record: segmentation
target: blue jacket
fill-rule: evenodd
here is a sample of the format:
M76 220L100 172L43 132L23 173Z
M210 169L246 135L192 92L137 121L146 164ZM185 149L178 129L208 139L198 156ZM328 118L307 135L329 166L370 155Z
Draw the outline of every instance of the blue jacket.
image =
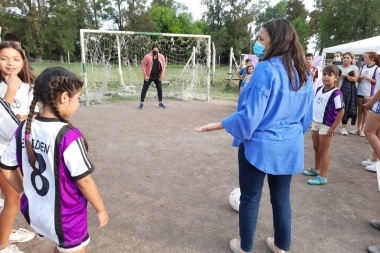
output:
M281 57L273 57L265 61L259 63L256 67L250 81L242 91L239 98L237 111L222 121L222 124L229 133L234 136L233 146L237 147L242 143L245 148L245 156L250 163L260 170L266 173L276 175L295 174L300 172L304 166L304 134L308 129L312 121L313 103L313 97L312 76L310 75L304 87L296 91L292 90L289 78L287 74ZM298 80L298 76L295 69L295 79Z

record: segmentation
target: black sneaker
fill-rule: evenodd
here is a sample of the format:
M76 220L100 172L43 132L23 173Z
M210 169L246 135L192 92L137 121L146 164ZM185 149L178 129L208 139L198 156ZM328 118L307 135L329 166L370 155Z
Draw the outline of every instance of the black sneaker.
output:
M163 103L160 103L159 106L160 108L165 109L166 108Z
M142 110L144 105L143 104L142 102L139 107L140 110Z

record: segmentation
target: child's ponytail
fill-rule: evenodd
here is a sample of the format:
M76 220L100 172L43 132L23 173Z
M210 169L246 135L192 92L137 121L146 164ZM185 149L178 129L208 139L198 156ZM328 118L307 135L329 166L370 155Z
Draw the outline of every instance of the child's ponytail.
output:
M31 141L31 126L34 114L34 110L37 103L37 100L38 99L34 98L31 104L30 109L27 120L26 124L25 135L25 144L26 150L28 157L29 163L30 163L32 167L35 167L36 159L36 157L34 153Z

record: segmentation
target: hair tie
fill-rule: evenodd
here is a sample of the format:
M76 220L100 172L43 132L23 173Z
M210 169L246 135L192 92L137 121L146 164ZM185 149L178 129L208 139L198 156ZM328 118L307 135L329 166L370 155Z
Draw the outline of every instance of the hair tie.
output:
M25 140L28 141L30 140L30 135L28 134L26 135L25 136Z

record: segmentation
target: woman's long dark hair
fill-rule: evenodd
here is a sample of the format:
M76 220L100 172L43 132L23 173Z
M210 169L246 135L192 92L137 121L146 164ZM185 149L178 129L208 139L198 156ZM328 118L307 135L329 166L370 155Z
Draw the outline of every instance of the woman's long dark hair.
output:
M307 76L310 72L305 63L303 50L298 37L297 33L294 28L290 22L284 19L276 19L266 22L262 27L266 29L270 37L271 44L266 53L263 60L271 59L269 58L276 56L281 56L284 63L287 74L291 83L291 87L293 90L297 90L301 89L306 82ZM298 75L299 85L297 83L296 73ZM293 71L295 67L297 71Z

